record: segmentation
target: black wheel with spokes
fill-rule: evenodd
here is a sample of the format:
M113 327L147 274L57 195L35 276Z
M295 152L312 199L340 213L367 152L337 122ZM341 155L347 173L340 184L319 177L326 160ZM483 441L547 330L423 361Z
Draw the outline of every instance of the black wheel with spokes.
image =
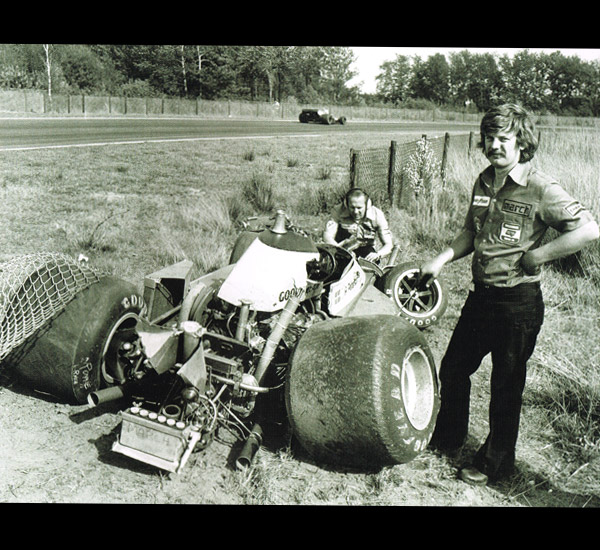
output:
M395 267L386 274L383 281L383 290L395 303L399 309L399 315L417 327L422 329L432 325L439 321L446 309L448 300L446 289L441 280L437 278L422 279L419 266L411 263L405 263Z

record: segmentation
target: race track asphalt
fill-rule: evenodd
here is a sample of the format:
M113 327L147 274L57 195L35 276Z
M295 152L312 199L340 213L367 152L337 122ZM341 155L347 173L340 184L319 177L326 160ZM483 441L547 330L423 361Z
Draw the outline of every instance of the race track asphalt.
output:
M204 119L190 118L142 118L108 117L98 118L33 117L29 118L5 118L0 120L0 151L38 149L46 148L94 146L124 143L146 143L168 141L265 138L283 136L287 137L329 134L339 132L389 132L423 134L464 133L477 128L468 124L437 122L369 122L350 121L344 125L303 124L297 121L283 120Z

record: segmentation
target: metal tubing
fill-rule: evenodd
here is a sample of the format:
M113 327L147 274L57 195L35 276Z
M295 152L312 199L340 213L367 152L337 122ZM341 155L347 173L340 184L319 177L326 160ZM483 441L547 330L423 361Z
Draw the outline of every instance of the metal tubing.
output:
M90 406L96 406L100 404L118 400L128 395L123 386L113 386L95 391L88 394L87 401Z
M286 303L276 323L275 327L272 331L267 340L256 371L254 375L259 385L260 385L277 347L295 312L299 304L299 299L292 295Z
M240 389L251 392L258 393L266 393L270 391L270 388L266 387L256 386L243 383L243 382L239 383L231 379L212 373L210 377L227 385L238 385Z
M197 349L201 339L202 331L202 327L198 322L188 320L181 323L180 328L183 332L183 364L187 361Z
M239 471L247 468L251 465L252 461L260 447L262 443L262 429L259 424L255 423L236 461L236 467Z
M246 325L247 325L250 306L251 302L247 300L241 300L242 305L241 306L239 319L236 331L236 339L241 341L245 341Z

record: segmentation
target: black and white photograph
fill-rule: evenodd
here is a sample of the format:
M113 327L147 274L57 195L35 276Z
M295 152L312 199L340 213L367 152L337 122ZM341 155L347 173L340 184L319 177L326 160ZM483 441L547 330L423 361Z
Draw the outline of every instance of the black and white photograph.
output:
M431 47L329 45L325 45L10 43L0 46L0 504L135 504L245 506L583 509L600 507L600 48Z

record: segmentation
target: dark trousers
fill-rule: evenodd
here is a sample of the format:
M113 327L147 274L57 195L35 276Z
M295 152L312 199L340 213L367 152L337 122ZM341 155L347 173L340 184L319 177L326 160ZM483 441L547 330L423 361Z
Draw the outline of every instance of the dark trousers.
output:
M441 404L432 443L440 448L453 449L460 447L465 441L468 431L471 383L470 377L479 367L484 357L490 352L492 357L491 396L489 408L489 435L474 459L474 465L492 478L514 468L515 452L523 392L526 376L526 365L535 347L537 336L543 322L544 306L539 283L525 283L509 289L479 285L468 296L440 367Z

